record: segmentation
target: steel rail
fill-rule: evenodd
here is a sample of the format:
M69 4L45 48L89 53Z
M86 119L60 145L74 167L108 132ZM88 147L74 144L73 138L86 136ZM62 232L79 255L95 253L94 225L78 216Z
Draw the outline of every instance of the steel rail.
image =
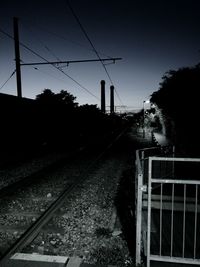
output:
M87 177L87 173L89 169L93 166L95 162L101 158L114 144L118 139L126 133L128 127L124 129L115 137L115 139L110 142L104 150L104 151L99 154L86 169L83 174L80 174L80 176L76 181L76 182L72 184L61 193L60 195L47 209L20 237L0 258L0 266L6 266L6 264L13 254L14 254L19 251L20 251L34 240L34 239L39 233L44 225L51 219L54 214L60 207L67 198L72 191Z
M44 225L50 220L52 216L55 212L62 204L65 201L69 194L79 183L81 180L80 178L77 182L71 185L65 190L63 191L56 201L53 202L50 206L38 219L35 223L32 224L12 246L11 248L6 251L4 255L0 258L0 262L1 264L5 264L15 252L20 251L36 237Z

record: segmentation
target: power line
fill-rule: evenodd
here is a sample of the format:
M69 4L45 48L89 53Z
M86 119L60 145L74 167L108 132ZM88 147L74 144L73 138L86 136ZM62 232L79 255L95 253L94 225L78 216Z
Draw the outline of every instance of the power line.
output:
M0 32L2 33L13 40L14 38L9 34L0 28Z
M63 40L74 44L85 49L86 50L94 52L94 50L89 48L84 45L68 39L65 37L54 32L48 30L43 27L39 26L35 24L36 25L31 25L34 27L42 31L57 37L58 38ZM113 58L108 55L106 55L106 54L99 51L97 52L103 56L107 56L105 57L112 59L110 58ZM106 65L108 65L107 63Z
M80 27L86 38L90 44L93 49L93 50L102 64L103 67L112 85L113 85L112 79L111 78L107 70L100 57L97 51L88 35L81 22L80 21L80 20L76 14L69 1L70 0L66 0L67 3L73 15Z
M51 49L40 40L37 38L45 49L59 61L62 62L58 57L53 53ZM106 71L107 71L106 67L104 66L108 64L106 64L102 63L107 59L104 59L100 58L99 53L94 47L95 46L91 46L93 47L92 51L95 51L99 59L103 65ZM65 75L63 68L69 65L69 63L75 63L82 62L82 60L78 61L80 60L75 60L73 61L69 61L66 65L58 67L61 72L62 70ZM113 60L113 62L109 64L111 64L115 63L115 59L116 60L120 59L118 58L113 59L112 57L108 56L107 55L108 59ZM47 63L43 62L45 63L35 64L36 65L48 64L52 62L46 62ZM91 62L96 60L84 60L84 62ZM122 102L116 90L116 93L121 102L122 104ZM79 82L78 85L82 87L82 84L81 86ZM54 62L51 63L53 64L57 64ZM21 64L24 65L30 65L28 64ZM34 63L29 64L32 65L34 65ZM88 89L84 88L82 88L86 90ZM108 75L109 77L109 73L107 73ZM75 80L72 81L76 82ZM100 100L99 98L96 99ZM66 63L67 62L63 62L64 63ZM90 93L89 91L88 93ZM88 38L89 40L89 37ZM110 79L111 81L111 78ZM112 84L112 81L111 82Z
M51 65L62 73L74 82L83 89L87 92L94 97L99 100L99 98L91 92L90 91L90 90L86 88L76 80L65 72L60 68L55 65L56 64L51 63L43 57L39 55L39 54L35 52L31 49L25 45L20 43L23 47L27 49L31 52L39 57L49 64L51 64Z
M59 61L61 61L60 58L58 58L50 48L45 45L46 46L44 46L49 53L53 56L55 57L53 58L55 58Z
M83 89L91 95L97 99L100 100L96 95L95 95L88 89L82 85L72 77L65 72L54 64L52 64L46 59L42 56L38 54L38 53L34 51L30 48L21 42L19 42L22 47L23 47L32 53L51 65L62 73L74 82ZM8 37L12 39L15 39L12 36L0 28L0 32L2 32L4 34Z
M0 88L0 91L12 77L15 73L16 71L15 69L10 76L8 78L2 85Z
M58 67L56 67L57 69L69 78L73 81L83 89L89 93L91 95L97 99L100 100L100 98L95 95L86 88L73 78L70 76L68 74Z
M21 46L25 48L40 58L45 61L48 62L45 58L41 56L37 53L25 45L21 42L19 42ZM2 33L13 40L14 40L13 36L9 34L0 28L0 32Z
M111 85L113 85L113 82L109 73L105 65L101 59L98 52L93 44L81 22L79 18L72 7L69 0L66 0L66 2L73 15L80 27L86 38L90 44L102 65L107 75L109 80L110 80ZM122 105L124 105L116 89L115 87L115 91L118 98Z
M59 78L52 75L48 73L43 71L37 67L34 67L30 66L35 70L42 72L40 73L44 73L44 74L49 76L60 81L64 82L65 84L64 80L59 79ZM94 97L98 100L100 100L100 98L99 98L88 90L88 89L84 87L79 83L77 81L73 80L76 84L77 82L80 87L81 87ZM65 76L67 74L63 72L65 71L59 70L62 71Z
M35 55L43 60L48 64L50 64L55 68L61 72L70 79L87 92L98 100L100 100L100 98L95 95L88 89L82 85L72 77L65 72L60 68L56 66L55 65L55 64L50 62L42 56L36 52L34 51L26 45L21 42L19 42L22 47L23 47ZM108 76L109 77L110 77L109 73L108 73L106 68L104 64L103 65L103 61L99 56L99 55L97 51L91 42L93 49L97 55L104 68L105 69ZM13 40L14 38L9 34L0 28L0 32L1 32L5 35ZM115 91L122 105L124 105L123 104L120 98L118 93L117 92L115 88ZM110 80L113 85L111 78L110 79ZM85 31L86 35L88 34ZM22 65L24 65L23 63ZM88 38L89 40L89 37Z
M50 49L47 45L42 42L44 41L40 41L42 40L37 36L35 34L30 27L29 28L26 24L22 23L23 26L27 29L28 29L28 31L32 33L32 36L35 35L35 39L37 39L37 40L48 52L50 54L55 58L56 58L56 60L60 61L60 60L55 54L52 50L53 49Z
M86 88L76 80L65 72L60 68L55 65L56 64L51 63L43 57L39 55L39 54L35 52L31 49L27 47L28 46L22 44L23 47L27 49L31 52L39 57L49 64L50 64L55 68L66 76L79 86L87 92L94 97L99 100L99 98L91 92L90 91L90 90Z

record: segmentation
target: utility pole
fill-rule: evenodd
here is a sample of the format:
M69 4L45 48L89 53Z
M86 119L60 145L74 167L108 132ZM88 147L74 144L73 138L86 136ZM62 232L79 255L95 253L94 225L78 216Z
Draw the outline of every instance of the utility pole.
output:
M14 17L13 20L14 36L15 55L16 72L17 89L17 95L20 99L22 97L22 93L21 78L21 73L20 56L19 41L19 37L18 22L18 18Z
M60 64L67 64L67 67L69 64L76 63L82 63L97 62L102 61L100 62L111 61L114 63L117 61L123 59L121 58L106 58L92 59L74 60L54 61L48 61L44 59L46 61L42 62L22 63L21 62L20 57L19 38L18 19L19 18L14 17L13 19L14 39L15 55L16 71L17 91L17 95L20 99L22 96L22 91L21 72L21 66L25 66L44 65L55 65L53 66ZM104 103L105 101L105 80L104 82ZM103 110L104 113L105 111L105 103L102 105L104 106Z

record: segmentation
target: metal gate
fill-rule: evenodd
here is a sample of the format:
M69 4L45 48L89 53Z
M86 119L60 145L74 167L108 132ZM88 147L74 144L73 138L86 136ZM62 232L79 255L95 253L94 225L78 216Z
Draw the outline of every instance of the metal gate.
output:
M145 255L147 263L147 267L150 267L151 261L157 261L173 263L183 263L187 264L200 265L200 240L197 238L200 233L200 199L199 195L200 179L200 159L190 158L180 158L161 156L151 156L151 154L160 154L154 148L146 150L138 150L136 153L136 232L136 265L141 264L141 253Z

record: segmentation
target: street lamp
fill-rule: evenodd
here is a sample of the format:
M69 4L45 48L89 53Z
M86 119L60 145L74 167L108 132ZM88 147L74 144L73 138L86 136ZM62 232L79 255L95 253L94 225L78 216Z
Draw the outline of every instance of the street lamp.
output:
M143 138L145 138L145 124L144 126L145 122L145 104L151 103L150 102L150 100L144 100L143 103Z

